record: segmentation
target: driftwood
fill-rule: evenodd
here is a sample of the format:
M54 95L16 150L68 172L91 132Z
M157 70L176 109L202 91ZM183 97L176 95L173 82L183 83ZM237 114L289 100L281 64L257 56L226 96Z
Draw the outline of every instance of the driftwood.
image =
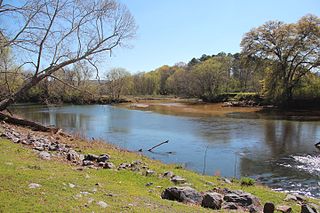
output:
M22 126L26 126L30 127L34 130L38 131L49 132L57 133L59 130L58 128L48 127L45 126L35 122L23 119L18 118L5 114L1 112L0 113L0 120L4 120L5 122L13 124Z
M150 152L152 152L153 149L160 146L169 142L169 140L165 140L167 141L161 142L161 143L156 145L149 149L147 150Z

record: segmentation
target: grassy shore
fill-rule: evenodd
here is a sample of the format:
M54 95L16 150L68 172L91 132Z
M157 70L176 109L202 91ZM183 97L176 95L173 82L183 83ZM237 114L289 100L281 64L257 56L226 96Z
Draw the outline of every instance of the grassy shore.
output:
M187 179L191 186L199 191L206 191L216 187L242 190L253 194L261 200L262 206L265 202L270 201L276 204L289 205L293 208L293 212L300 212L300 207L295 202L284 202L285 194L273 191L266 187L257 184L253 186L242 186L237 182L227 184L222 178L214 176L203 176L173 165L168 165L150 159L140 154L126 151L100 141L88 141L74 137L72 138L52 135L62 142L69 145L79 152L96 154L107 153L112 157L110 161L116 165L126 162L130 163L135 160L140 160L147 164L149 168L155 171L155 175L147 176L140 173L126 170L108 169L91 169L87 168L79 170L78 166L73 165L65 160L59 159L43 160L38 157L37 153L28 147L20 144L16 144L4 138L0 138L0 212L125 212L209 212L209 210L195 205L189 205L161 199L161 192L168 187L174 185L169 179L160 177L160 174L166 171L170 171ZM104 209L96 203L101 200L109 205ZM29 183L36 183L42 186L38 188L29 188ZM20 131L32 131L21 127L14 127ZM312 200L316 204L320 204L319 200ZM50 133L35 133L46 135ZM145 186L149 183L154 183L150 186Z

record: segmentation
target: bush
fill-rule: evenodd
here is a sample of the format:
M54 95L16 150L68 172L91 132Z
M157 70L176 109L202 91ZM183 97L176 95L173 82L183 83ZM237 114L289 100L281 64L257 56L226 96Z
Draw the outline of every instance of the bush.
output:
M255 180L251 178L247 177L242 177L240 180L240 184L243 186L253 186L255 184Z

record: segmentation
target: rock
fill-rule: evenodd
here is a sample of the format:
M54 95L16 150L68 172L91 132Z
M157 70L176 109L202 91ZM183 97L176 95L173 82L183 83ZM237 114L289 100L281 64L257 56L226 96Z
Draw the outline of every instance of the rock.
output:
M301 207L301 213L317 213L319 212L315 209L317 208L314 208L306 204L303 204Z
M70 188L74 188L76 186L74 184L70 183L68 184Z
M277 206L276 209L278 211L285 213L291 213L292 212L292 208L289 206L283 205L279 205L281 206Z
M232 183L229 179L225 178L224 177L223 181L228 184L232 184Z
M19 143L20 141L20 139L18 138L14 138L11 140L15 143Z
M127 163L121 163L118 168L119 170L122 169L126 169L130 167L131 165Z
M143 162L139 160L136 160L132 162L131 165L139 165L143 164Z
M43 146L35 146L37 147L32 148L38 151L44 151L45 150Z
M156 173L154 172L156 171L151 170L146 170L146 176L151 176Z
M67 158L69 161L76 162L80 162L82 160L83 156L78 153L74 150L70 149L67 154Z
M98 157L97 161L100 162L105 162L110 159L110 156L106 154L102 154Z
M220 208L224 209L237 210L238 208L238 207L235 203L231 202L226 202L228 203L223 203L222 207Z
M221 207L223 200L223 195L220 194L215 192L210 192L212 193L206 193L203 198L201 206L202 206L206 208L217 209L221 209Z
M45 151L41 151L39 154L39 157L42 159L46 160L50 160L51 158L51 154Z
M249 207L248 205L249 212L252 213L258 213L263 212L261 206L251 205Z
M39 188L41 187L41 185L36 183L30 183L29 186L30 189Z
M163 199L172 200L185 203L192 203L199 204L202 202L202 198L201 194L194 189L190 187L177 187L173 186L175 187L170 187L164 190L161 196L162 198Z
M306 201L306 197L303 196L298 194L294 194L294 195L297 199L297 200L301 202L305 202Z
M99 201L98 203L97 201L97 205L98 205L102 208L107 208L108 206L108 204L103 201Z
M224 200L227 202L231 202L236 203L244 207L249 206L253 204L257 204L259 203L258 199L251 194L250 193L246 193L239 191L234 191L231 193L229 193L224 196Z
M94 165L94 162L93 162L89 160L83 160L83 164L81 165L86 166L90 166Z
M150 182L145 185L146 186L148 187L154 184L151 182Z
M48 147L49 151L57 151L59 147L56 145L51 145Z
M112 169L116 166L114 164L110 162L106 162L103 168L108 169Z
M100 167L104 167L105 166L105 162L99 162L98 165Z
M288 194L284 200L285 201L297 201L297 197L295 195L289 194Z
M275 205L273 203L269 202L268 202L266 203L265 204L263 210L264 213L274 213L275 209Z
M91 161L97 161L99 157L99 156L92 154L88 154L84 156L84 160Z
M172 182L176 184L181 184L186 183L186 179L183 178L179 176L173 176L171 179Z
M167 171L163 173L163 177L169 177L170 178L174 176L174 173L171 171Z

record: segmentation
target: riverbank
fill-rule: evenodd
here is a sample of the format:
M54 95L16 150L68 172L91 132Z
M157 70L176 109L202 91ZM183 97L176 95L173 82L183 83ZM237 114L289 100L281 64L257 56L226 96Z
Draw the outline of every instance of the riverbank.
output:
M21 135L26 135L31 138L47 138L59 144L64 144L71 149L83 155L92 154L106 154L111 158L107 161L115 166L109 169L91 166L82 166L61 157L54 151L44 150L50 154L51 158L46 160L41 158L40 152L35 150L33 146L11 141L2 137L0 141L0 189L0 200L0 210L5 212L56 211L100 212L104 211L115 212L207 212L207 208L203 208L198 204L187 204L161 199L161 196L167 187L176 186L171 179L163 175L168 171L186 180L185 185L178 182L178 186L191 187L199 192L203 192L217 188L233 190L242 190L251 194L259 199L262 207L266 202L271 202L278 206L291 206L294 213L300 210L300 205L294 201L285 201L286 194L273 191L261 185L245 186L236 180L232 182L218 176L203 176L184 169L176 165L166 165L146 157L140 154L123 150L101 141L89 141L73 136L30 131L30 129L5 124L1 124L1 132L8 128L13 130ZM123 165L134 164L140 162L145 168L132 169ZM320 205L320 200L308 199L308 202Z

